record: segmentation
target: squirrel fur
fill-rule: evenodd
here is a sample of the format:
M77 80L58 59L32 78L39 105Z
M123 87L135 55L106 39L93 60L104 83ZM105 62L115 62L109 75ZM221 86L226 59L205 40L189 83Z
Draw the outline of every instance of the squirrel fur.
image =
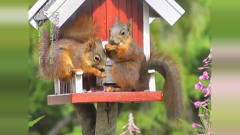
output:
M75 72L80 71L84 72L85 74L89 74L94 75L98 77L106 77L105 67L106 59L106 55L100 39L96 38L97 32L97 27L92 19L86 14L81 15L74 21L60 29L60 38L50 43L49 38L49 33L43 33L43 38L41 45L40 59L40 74L43 78L51 80L58 78L63 81L67 81Z
M120 88L116 88L110 87L106 88L106 91L143 90L147 90L149 86L148 86L150 76L148 73L148 69L154 69L161 74L162 74L165 79L164 90L163 89L164 98L165 103L166 101L167 114L169 118L176 118L180 117L183 107L182 87L180 73L178 69L177 64L169 57L165 56L161 53L152 50L150 58L147 62L144 54L142 49L133 41L132 36L132 29L131 19L128 23L124 24L119 22L119 18L117 17L114 24L110 30L109 45L108 43L105 47L107 54L114 62L112 69L112 75L116 83Z

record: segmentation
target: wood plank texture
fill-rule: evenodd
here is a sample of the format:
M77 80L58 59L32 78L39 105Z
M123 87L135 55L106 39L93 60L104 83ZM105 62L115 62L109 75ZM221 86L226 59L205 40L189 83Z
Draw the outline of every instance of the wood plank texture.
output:
M138 43L137 41L138 45L140 45L142 48L143 46L143 1L141 0L139 1L138 2Z
M104 0L92 0L92 8L93 12L92 14L93 18L97 24L99 28L99 38L101 38L101 40L107 40L106 24L107 23L106 10L107 10L106 7L106 2L105 4Z
M47 99L48 105L54 105L63 104L67 104L71 103L71 94L62 94L60 95L48 95Z
M133 36L132 34L133 39L137 44L138 42L138 16L139 18L138 14L139 16L138 11L138 1L137 0L133 0L132 3L132 30L133 34L132 32Z
M119 0L119 7L118 8L119 12L120 22L125 23L129 20L127 14L127 0Z
M119 15L118 12L118 0L106 0L106 2L107 8L106 6L107 12L106 11L107 17L107 37L109 37L109 31L113 24L114 24L115 20L115 18Z
M71 96L71 102L74 103L88 103L105 102L137 102L156 101L160 101L163 99L162 92L163 91L151 92L146 92L140 91L142 92L101 92L83 93L72 93Z

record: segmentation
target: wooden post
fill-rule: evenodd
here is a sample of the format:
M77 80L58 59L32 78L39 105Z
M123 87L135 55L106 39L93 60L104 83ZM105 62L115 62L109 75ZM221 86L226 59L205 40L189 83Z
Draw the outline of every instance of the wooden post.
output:
M83 72L76 72L74 76L73 77L70 82L71 82L71 88L72 86L71 90L73 90L70 92L75 93L80 93L84 92L83 87Z
M59 79L55 79L54 82L54 86L55 94L58 95L60 94L60 80Z
M146 57L147 62L150 58L150 51L151 53L150 44L150 36L149 21L149 7L148 5L144 0L143 5L143 47L144 53Z
M97 108L97 113L96 130L96 134L94 135L116 135L116 128L118 113L118 103L98 103Z
M82 104L74 104L74 106L78 116L78 120L79 119L82 130L83 135L97 135L95 134L96 120L96 110L93 104L86 104L80 103Z
M148 5L144 0L143 5L143 47L144 53L146 57L147 62L150 58L151 49L150 46L151 48L150 41L150 36L149 19L149 7ZM149 90L152 91L156 91L155 79L154 72L155 74L155 70L148 70L148 72L150 75L149 86Z
M155 75L154 77L155 70L148 70L149 75L150 73L149 86L149 90L152 91L156 91L155 79Z

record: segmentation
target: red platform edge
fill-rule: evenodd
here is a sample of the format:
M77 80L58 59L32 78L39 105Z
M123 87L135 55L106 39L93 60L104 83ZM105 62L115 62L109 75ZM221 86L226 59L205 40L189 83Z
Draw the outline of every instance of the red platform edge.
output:
M142 92L101 92L83 93L72 93L71 96L71 103L88 103L105 102L138 102L157 101L162 101L163 97L162 91L158 91L152 92L140 91Z

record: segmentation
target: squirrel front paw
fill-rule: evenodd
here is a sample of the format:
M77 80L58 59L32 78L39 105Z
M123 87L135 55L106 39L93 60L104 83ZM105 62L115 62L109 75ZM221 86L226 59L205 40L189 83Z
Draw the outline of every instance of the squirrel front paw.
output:
M100 76L98 77L102 78L105 78L107 76L106 72L101 72Z
M105 44L105 49L108 51L112 51L117 49L117 45L113 45L107 44L106 46Z
M107 76L106 72L97 71L95 74L97 77L104 78Z
M108 87L104 88L104 91L107 92L113 92L114 90L114 88L112 87Z
M83 70L79 68L73 68L72 71L72 72L76 73L74 72L82 72Z

